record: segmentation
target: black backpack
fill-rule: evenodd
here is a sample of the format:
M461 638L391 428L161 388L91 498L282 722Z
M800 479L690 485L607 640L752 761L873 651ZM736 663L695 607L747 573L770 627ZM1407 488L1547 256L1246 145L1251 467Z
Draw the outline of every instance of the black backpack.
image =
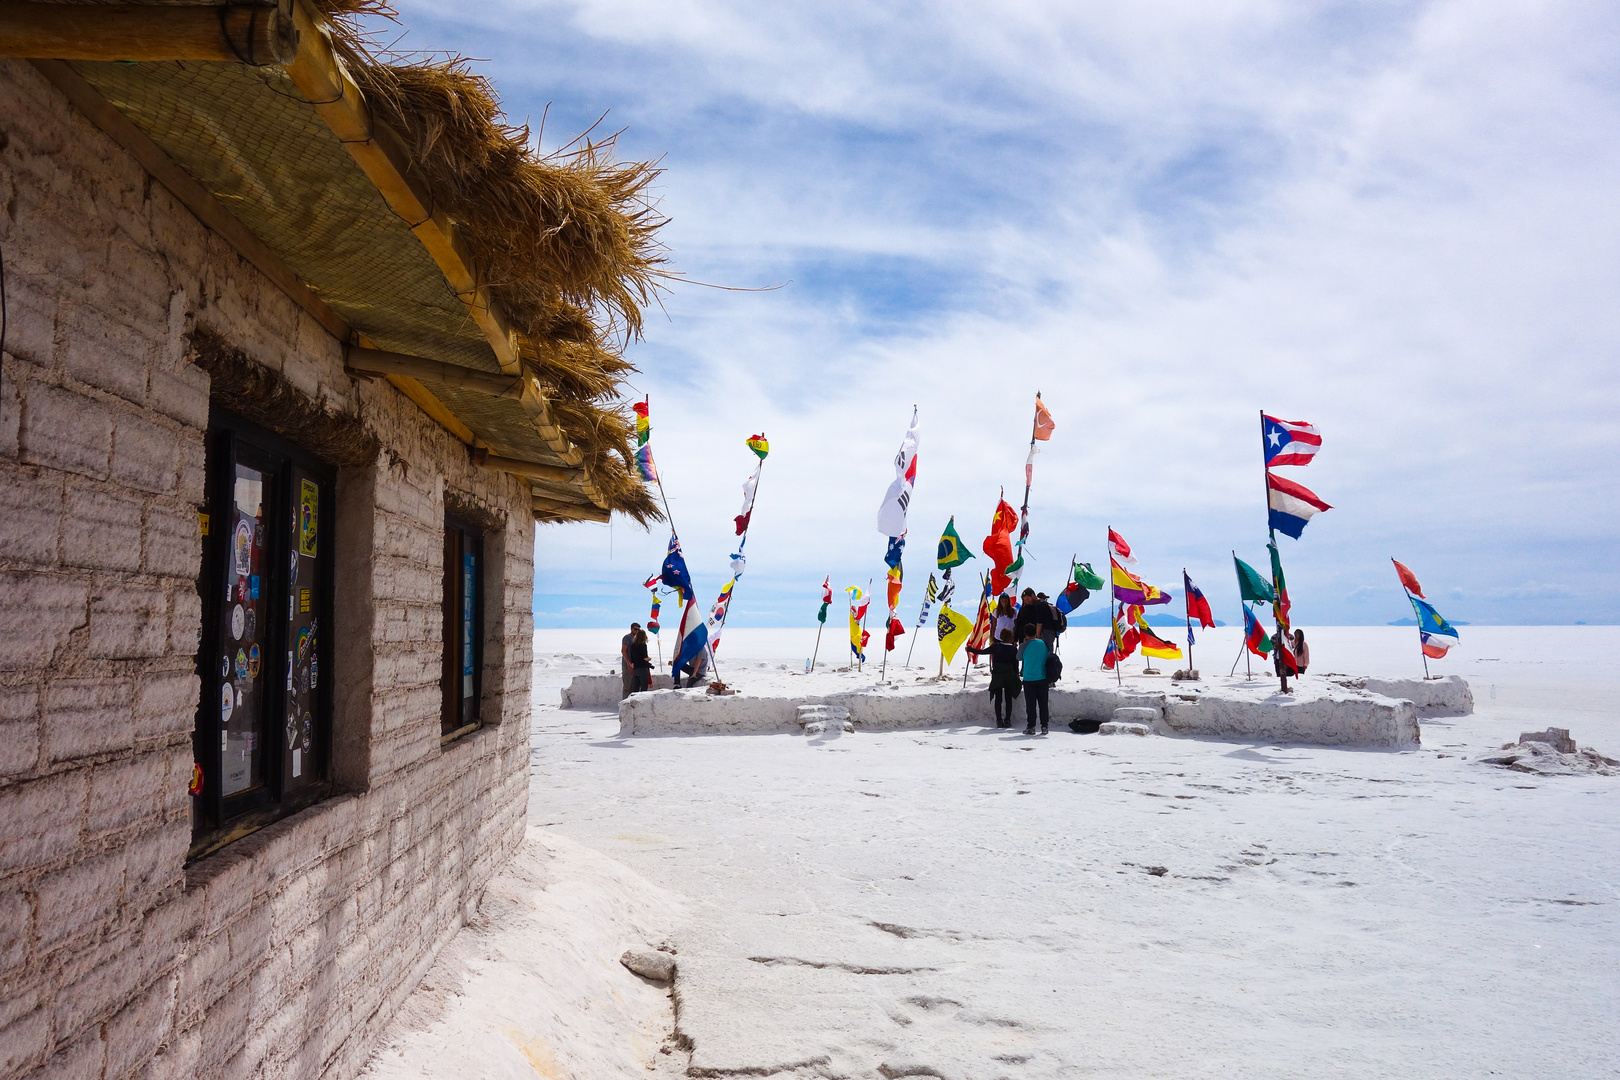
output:
M1054 651L1050 651L1046 663L1046 679L1048 683L1057 681L1061 678L1063 667L1061 657Z

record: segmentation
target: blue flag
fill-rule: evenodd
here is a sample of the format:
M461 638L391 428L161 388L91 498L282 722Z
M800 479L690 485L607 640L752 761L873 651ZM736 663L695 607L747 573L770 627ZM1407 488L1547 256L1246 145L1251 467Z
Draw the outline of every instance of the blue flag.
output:
M661 572L662 579L665 585L677 590L679 600L684 603L695 597L695 591L684 558L678 538L672 533L666 557Z
M1449 648L1457 644L1459 639L1457 631L1426 601L1409 595L1418 619L1421 646L1424 654L1431 659L1445 656Z

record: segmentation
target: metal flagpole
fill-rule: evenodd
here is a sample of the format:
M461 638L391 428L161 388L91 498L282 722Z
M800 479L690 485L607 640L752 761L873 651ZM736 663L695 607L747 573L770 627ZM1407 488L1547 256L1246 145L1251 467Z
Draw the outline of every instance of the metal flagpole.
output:
M1041 394L1038 389L1036 409L1032 417L1032 433L1030 443L1029 457L1026 463L1026 487L1020 512L1020 533L1018 545L1018 562L1027 558L1027 540L1029 532L1028 511L1029 501L1032 484L1033 458L1036 448L1041 399ZM1017 594L1024 569L1022 564L1012 584L1013 592Z
M1281 650L1284 633L1283 617L1279 595L1272 605L1277 633L1277 642L1272 654L1276 670L1280 679L1280 692L1289 693L1286 670L1281 660ZM1268 535L1271 546L1275 549L1275 531L1270 522L1270 499L1269 468L1265 464L1265 415L1262 408L1260 412L1262 439L1263 471L1263 485L1265 492L1265 504L1268 521ZM1275 572L1272 581L1274 593L1278 592ZM1280 566L1280 551L1276 562Z
M867 594L867 603L862 615L862 620L860 626L862 639L866 637L866 622L869 615L873 579L869 579ZM858 660L857 669L860 674L864 669L864 644L858 647Z
M1246 630L1247 620L1245 617L1244 630L1240 645L1240 650L1229 672L1229 677L1234 676L1236 663L1239 659L1243 659L1246 653L1247 647ZM1246 605L1239 604L1247 611Z

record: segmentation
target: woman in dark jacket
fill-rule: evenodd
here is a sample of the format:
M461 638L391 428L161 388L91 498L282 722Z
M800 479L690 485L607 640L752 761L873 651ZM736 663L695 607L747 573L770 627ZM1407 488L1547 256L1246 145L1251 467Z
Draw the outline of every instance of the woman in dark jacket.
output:
M1011 727L1014 703L1019 694L1021 685L1018 668L1018 650L1013 641L1012 629L1002 629L990 648L991 662L991 678L989 690L998 728Z
M651 668L645 631L638 628L634 633L632 641L627 650L627 660L632 672L632 693L644 692L650 689Z

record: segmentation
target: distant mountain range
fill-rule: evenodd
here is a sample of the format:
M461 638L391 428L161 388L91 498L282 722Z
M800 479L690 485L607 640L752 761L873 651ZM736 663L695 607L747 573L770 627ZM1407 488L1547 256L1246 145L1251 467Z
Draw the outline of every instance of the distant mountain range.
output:
M1418 624L1416 620L1412 618L1403 618L1403 619L1391 621L1385 624L1391 626L1417 626ZM1467 626L1472 624L1470 622L1461 620L1448 620L1454 626Z
M1110 615L1106 607L1080 614L1068 616L1068 625L1072 627L1110 627ZM1169 611L1160 612L1150 608L1147 612L1148 623L1156 628L1166 628L1185 625L1185 619L1183 615L1172 616ZM1219 627L1228 625L1218 618L1215 625Z

